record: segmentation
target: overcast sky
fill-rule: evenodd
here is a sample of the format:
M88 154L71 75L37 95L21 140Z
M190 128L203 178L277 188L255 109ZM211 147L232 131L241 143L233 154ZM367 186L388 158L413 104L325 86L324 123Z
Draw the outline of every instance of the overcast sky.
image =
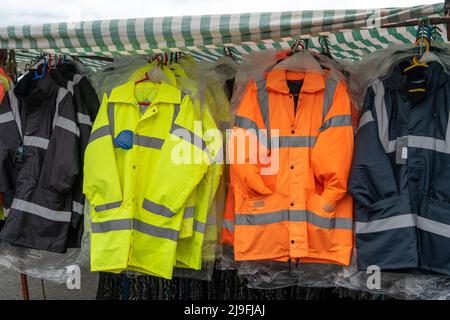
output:
M358 0L113 0L0 0L0 26L47 23L48 22L61 22L121 18L127 18L208 14L257 12L268 12L302 10L347 9L395 7L439 3L439 0L378 0L374 1Z

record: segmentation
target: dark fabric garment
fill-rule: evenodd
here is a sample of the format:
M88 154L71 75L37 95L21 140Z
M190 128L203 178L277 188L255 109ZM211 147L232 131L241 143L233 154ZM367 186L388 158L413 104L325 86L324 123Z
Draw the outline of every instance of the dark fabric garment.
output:
M352 167L349 182L349 191L354 196L356 212L356 240L358 267L365 271L369 265L376 265L383 269L417 268L450 275L450 202L450 152L444 148L449 145L450 79L439 63L430 63L423 76L427 79L425 96L419 98L416 94L411 95L408 75L404 74L402 66L397 65L390 76L380 81L385 94L377 96L380 86L376 83L370 87L365 98L362 115L363 120L368 113L373 115L374 121L369 121L358 130ZM363 232L358 226L375 223L384 227L368 232ZM385 147L393 143L394 147Z
M296 113L298 108L299 96L301 90L302 84L303 86L303 81L299 80L287 80L287 84L289 88L289 93L293 96L294 112L295 113Z
M175 278L171 280L164 280L160 278L149 276L127 276L123 274L100 273L97 300L331 300L343 299L354 300L377 300L384 299L384 295L378 295L341 288L312 288L295 286L278 289L261 290L248 288L245 280L238 277L236 271L229 271L214 270L212 281L206 281L181 278Z
M4 193L3 203L5 208L9 208L15 193L17 175L22 165L21 161L22 159L17 158L22 139L21 139L16 119L12 119L9 121L0 123L0 192ZM11 106L9 92L0 105L0 118L13 113ZM18 122L23 120L19 115ZM20 123L22 129L22 123Z
M53 69L50 74L57 84L69 90L73 97L73 101L76 108L77 116L77 122L80 132L80 163L82 164L84 160L84 155L88 142L92 126L100 105L97 96L88 79L85 77L74 73L69 64L58 65L57 69ZM74 210L72 214L72 220L67 242L67 248L80 247L82 237L84 228L84 223L83 214ZM78 204L75 207L79 209L84 205L85 199L83 192L83 168L82 165L73 189L73 201ZM86 120L90 123L89 125Z
M14 199L4 226L0 234L0 239L7 241L15 245L20 246L57 252L65 252L68 232L71 220L67 216L73 209L72 190L80 170L79 134L76 133L76 111L72 96L68 91L57 85L50 75L46 75L43 79L33 80L34 72L30 71L17 85L14 92L18 100L19 109L24 111L24 142L22 167L17 176ZM24 143L32 137L38 138L40 142L45 141L48 146L39 147L29 143ZM64 127L66 123L73 126L71 131Z

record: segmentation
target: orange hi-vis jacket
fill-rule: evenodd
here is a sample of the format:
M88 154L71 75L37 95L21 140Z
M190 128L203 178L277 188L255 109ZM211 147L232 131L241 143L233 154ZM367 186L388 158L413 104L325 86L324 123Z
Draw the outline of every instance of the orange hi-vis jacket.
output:
M234 241L235 260L257 260L266 259L284 261L349 264L353 246L353 226L352 199L347 192L347 183L352 157L354 136L353 132L350 101L345 83L317 73L309 72L295 72L279 69L274 69L255 81L250 82L240 103L229 145L230 166L235 204L234 226L230 207L223 220L235 232L222 239L224 243ZM301 83L298 104L294 107L295 95L287 84L292 81Z

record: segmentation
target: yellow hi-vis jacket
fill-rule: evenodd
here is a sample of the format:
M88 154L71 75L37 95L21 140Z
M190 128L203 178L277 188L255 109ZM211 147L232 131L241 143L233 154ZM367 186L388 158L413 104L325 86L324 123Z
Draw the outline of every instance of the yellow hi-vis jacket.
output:
M95 122L85 157L84 184L84 191L92 207L91 262L92 271L120 272L129 269L170 279L176 260L177 245L186 202L207 171L215 156L206 146L203 135L202 126L196 125L191 99L177 88L164 82L159 83L145 82L136 85L134 80L113 89L109 97L104 98ZM130 130L133 134L133 147L128 150L114 146L113 137L125 130ZM137 103L146 100L150 101L151 105L144 109Z

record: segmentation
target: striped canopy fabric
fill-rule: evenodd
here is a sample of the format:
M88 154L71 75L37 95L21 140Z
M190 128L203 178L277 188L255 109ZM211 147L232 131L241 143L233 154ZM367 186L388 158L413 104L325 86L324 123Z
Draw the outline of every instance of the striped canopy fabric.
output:
M16 49L18 60L26 60L42 51L55 54L109 56L164 53L175 51L190 53L197 59L213 61L223 55L223 47L233 47L233 52L239 60L243 54L273 48L288 48L299 38L308 39L308 49L322 51L318 36L327 36L331 53L335 58L353 61L358 60L364 55L392 44L406 44L415 42L417 26L385 28L385 24L400 23L412 19L439 17L444 15L444 4L440 4L413 7L363 10L341 10L303 11L190 16L92 21L35 25L13 26L0 28L0 48ZM101 66L106 62L84 59L92 68ZM440 25L442 39L447 39L446 25Z

